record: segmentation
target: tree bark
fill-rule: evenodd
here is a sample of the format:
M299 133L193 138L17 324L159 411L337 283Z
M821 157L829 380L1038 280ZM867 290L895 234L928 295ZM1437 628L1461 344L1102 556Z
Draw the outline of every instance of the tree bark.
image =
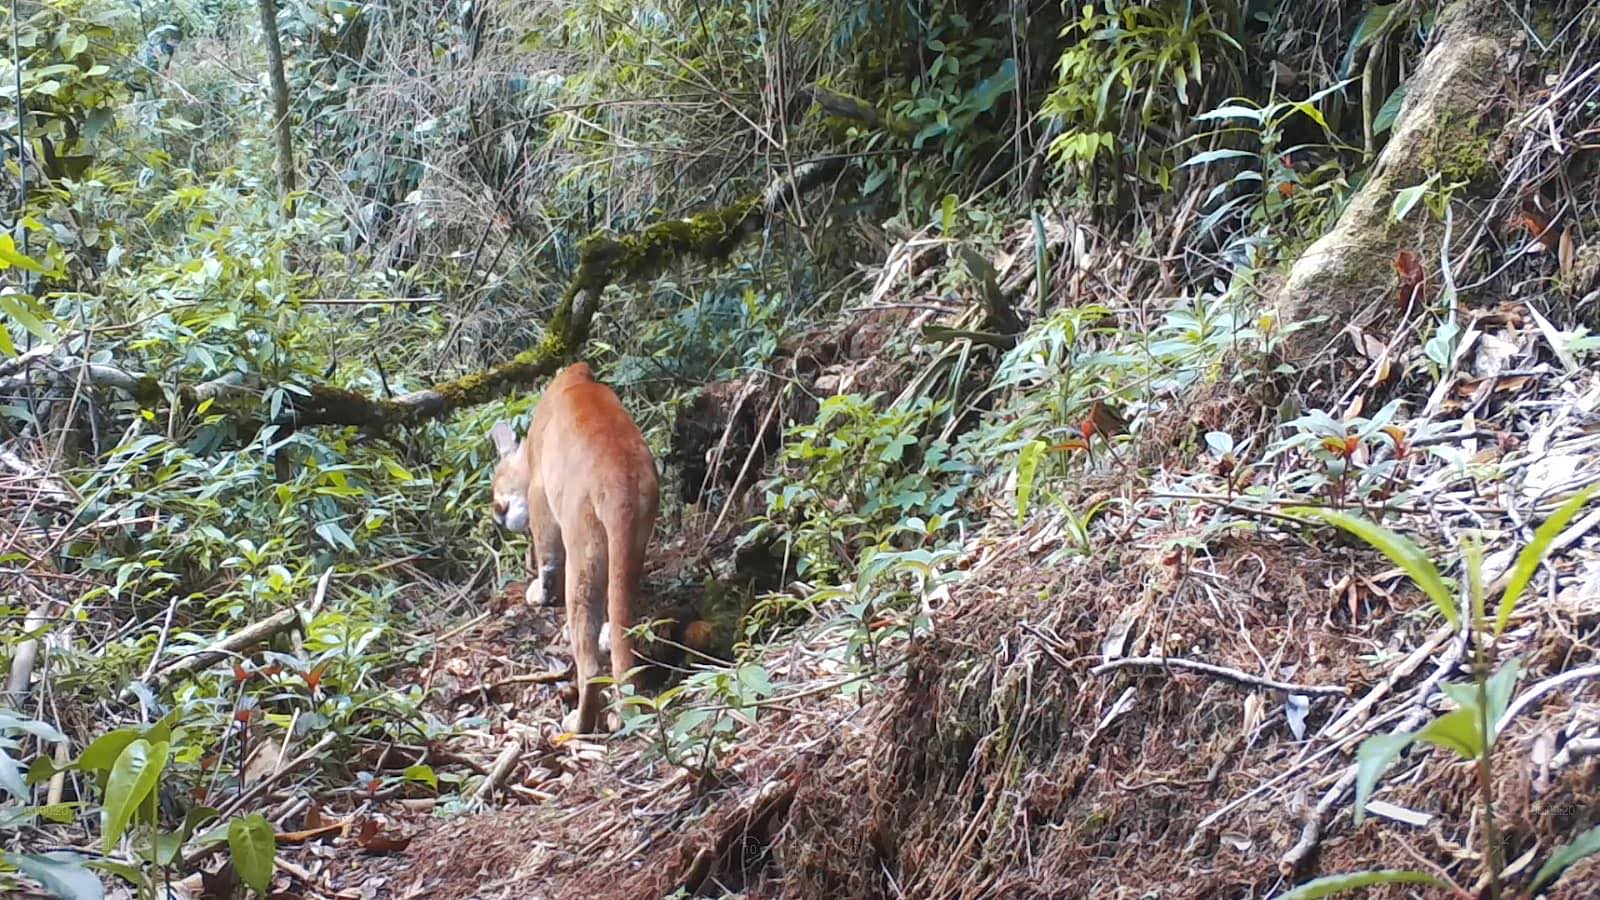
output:
M1285 345L1289 362L1308 363L1351 321L1395 307L1386 301L1397 294L1394 272L1380 261L1395 259L1401 250L1414 250L1423 260L1431 282L1439 268L1438 228L1421 221L1425 216L1416 210L1403 222L1395 221L1391 211L1396 192L1422 183L1435 173L1444 181L1482 182L1493 174L1487 157L1495 124L1486 116L1505 76L1514 23L1497 0L1460 0L1440 12L1435 42L1410 82L1407 97L1386 144L1364 185L1353 195L1335 225L1297 258L1277 296L1277 312L1286 325L1324 315L1325 323L1298 331Z
M296 187L292 140L289 115L289 95L277 21L276 0L258 0L259 17L266 47L269 80L274 119L274 130L277 147L276 170L280 199L287 214L293 216L293 206L289 199Z

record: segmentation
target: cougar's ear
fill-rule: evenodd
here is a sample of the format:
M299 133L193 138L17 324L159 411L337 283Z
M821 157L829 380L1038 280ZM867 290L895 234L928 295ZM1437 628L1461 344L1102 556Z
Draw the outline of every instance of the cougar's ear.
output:
M509 456L517 450L518 442L515 433L511 427L503 422L498 422L490 429L489 438L493 443L498 454L502 457Z

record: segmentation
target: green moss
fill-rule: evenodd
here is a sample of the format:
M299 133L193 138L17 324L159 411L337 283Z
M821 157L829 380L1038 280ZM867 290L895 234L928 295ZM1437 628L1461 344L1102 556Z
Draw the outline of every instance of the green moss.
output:
M1494 136L1479 125L1475 118L1455 112L1442 116L1434 128L1431 143L1420 155L1418 161L1424 172L1430 173L1437 172L1444 183L1475 183L1491 173L1490 156Z
M552 331L539 345L521 353L501 365L433 386L432 390L441 396L445 410L481 404L497 397L513 386L531 383L539 377L554 372L567 357L567 343Z
M686 257L709 261L725 259L747 235L752 224L760 220L761 196L750 195L728 206L684 218L657 223L632 234L618 236L596 233L585 239L580 248L580 266L568 293L583 290L597 292L618 281L647 279L658 274L670 265Z

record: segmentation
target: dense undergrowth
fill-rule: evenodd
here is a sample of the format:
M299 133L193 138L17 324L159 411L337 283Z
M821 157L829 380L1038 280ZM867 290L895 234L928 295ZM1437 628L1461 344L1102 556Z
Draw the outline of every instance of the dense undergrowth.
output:
M308 874L301 844L337 836L353 855L398 851L501 799L554 808L563 829L616 794L615 767L675 825L645 835L602 876L572 862L595 835L553 828L554 862L510 856L512 890L744 891L763 896L1095 896L1202 885L1222 896L1268 896L1324 871L1419 865L1439 885L1548 882L1595 844L1594 815L1495 814L1494 729L1435 740L1487 771L1424 851L1366 828L1313 863L1352 784L1363 806L1381 767L1350 731L1311 751L1349 706L1308 708L1305 696L1358 698L1436 624L1393 578L1366 576L1314 521L1331 510L1447 543L1471 527L1500 559L1526 544L1586 478L1574 419L1591 413L1600 192L1593 155L1600 34L1588 4L1455 4L1161 0L1149 3L419 3L285 2L280 8L296 189L281 184L258 9L236 2L41 0L18 4L4 76L7 234L0 243L0 654L12 675L0 714L0 886L97 897L101 875L142 895L332 890L349 865ZM719 632L711 655L682 654L666 688L630 696L611 756L548 728L562 673L536 665L550 639L478 615L521 591L525 540L496 534L486 515L491 423L526 423L538 384L405 428L299 424L300 399L326 387L384 399L461 379L543 345L553 312L594 278L607 285L581 355L620 390L661 463L666 499L651 571L658 616L708 618ZM1311 822L1223 833L1222 844L1272 847L1231 865L1184 842L1220 822L1181 798L1252 788L1221 773L1260 741L1262 759L1366 759L1361 776L1310 778ZM1593 609L1538 611L1557 625L1448 659L1395 722L1432 703L1446 673L1457 710L1507 712L1510 644L1542 679L1592 668ZM1430 52L1474 22L1504 25L1502 94L1421 127L1403 116ZM1328 691L1261 690L1241 709L1194 685L1113 692L1082 663L1172 654ZM1331 283L1323 316L1288 321L1276 294L1311 249L1387 279L1353 308ZM1318 241L1375 202L1386 225L1355 248ZM1438 603L1422 550L1366 534ZM578 265L599 241L612 248L620 284ZM1542 569L1549 598L1588 570L1582 560ZM1502 504L1482 500L1550 465L1561 470ZM1383 170L1379 157L1400 134L1426 147ZM433 891L463 897L480 888L465 868ZM1581 804L1592 759L1556 791ZM1540 546L1581 557L1582 531ZM1474 600L1483 584L1434 555ZM798 177L824 163L836 176L800 191ZM1362 189L1416 175L1375 201ZM1150 784L1189 792L1146 804ZM697 246L704 222L732 224Z

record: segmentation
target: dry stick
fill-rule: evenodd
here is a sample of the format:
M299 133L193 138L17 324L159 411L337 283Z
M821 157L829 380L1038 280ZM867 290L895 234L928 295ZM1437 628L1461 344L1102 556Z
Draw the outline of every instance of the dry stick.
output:
M1592 665L1565 672L1545 680L1519 695L1504 712L1495 727L1494 734L1500 734L1505 729L1512 719L1539 700L1544 694L1571 683L1600 677L1600 665Z
M178 678L196 673L238 652L267 640L298 623L300 612L297 607L290 606L257 623L253 623L207 649L182 658L148 678L141 678L138 682L153 690ZM121 693L125 700L135 696L131 685Z
M29 692L29 685L37 658L40 641L36 635L20 643L15 652L7 686L8 704L20 713ZM47 618L47 610L51 601L45 600L28 613L23 626L24 633L36 632L44 628Z
M1385 681L1374 687L1359 701L1339 717L1323 727L1319 736L1325 736L1330 740L1337 741L1344 736L1344 732L1355 725L1357 719L1391 691L1400 680L1408 677L1427 659L1431 657L1437 646L1450 638L1454 630L1446 624L1441 626L1396 667Z
M1170 669L1175 668L1193 671L1238 684L1277 690L1282 692L1318 696L1348 696L1348 688L1335 685L1299 685L1256 676L1234 669L1178 657L1138 657L1118 659L1103 663L1090 670L1092 674L1098 675L1124 668Z
M487 800L492 793L508 779L521 753L522 745L520 738L512 736L497 757L488 775L475 792L476 800Z
M575 671L571 665L561 670L548 670L507 677L503 679L471 686L460 691L449 701L448 706L453 706L477 694L494 691L501 688L522 684L551 684L572 679Z
M1334 785L1323 796L1307 818L1298 841L1279 859L1279 870L1287 878L1292 878L1304 862L1319 844L1323 822L1333 807L1339 803L1355 781L1359 770L1359 762L1349 765ZM1401 733L1415 730L1429 714L1427 702L1438 682L1457 665L1466 646L1467 632L1461 631L1448 652L1441 657L1435 668L1415 693L1413 702L1416 707L1403 719L1392 733Z

